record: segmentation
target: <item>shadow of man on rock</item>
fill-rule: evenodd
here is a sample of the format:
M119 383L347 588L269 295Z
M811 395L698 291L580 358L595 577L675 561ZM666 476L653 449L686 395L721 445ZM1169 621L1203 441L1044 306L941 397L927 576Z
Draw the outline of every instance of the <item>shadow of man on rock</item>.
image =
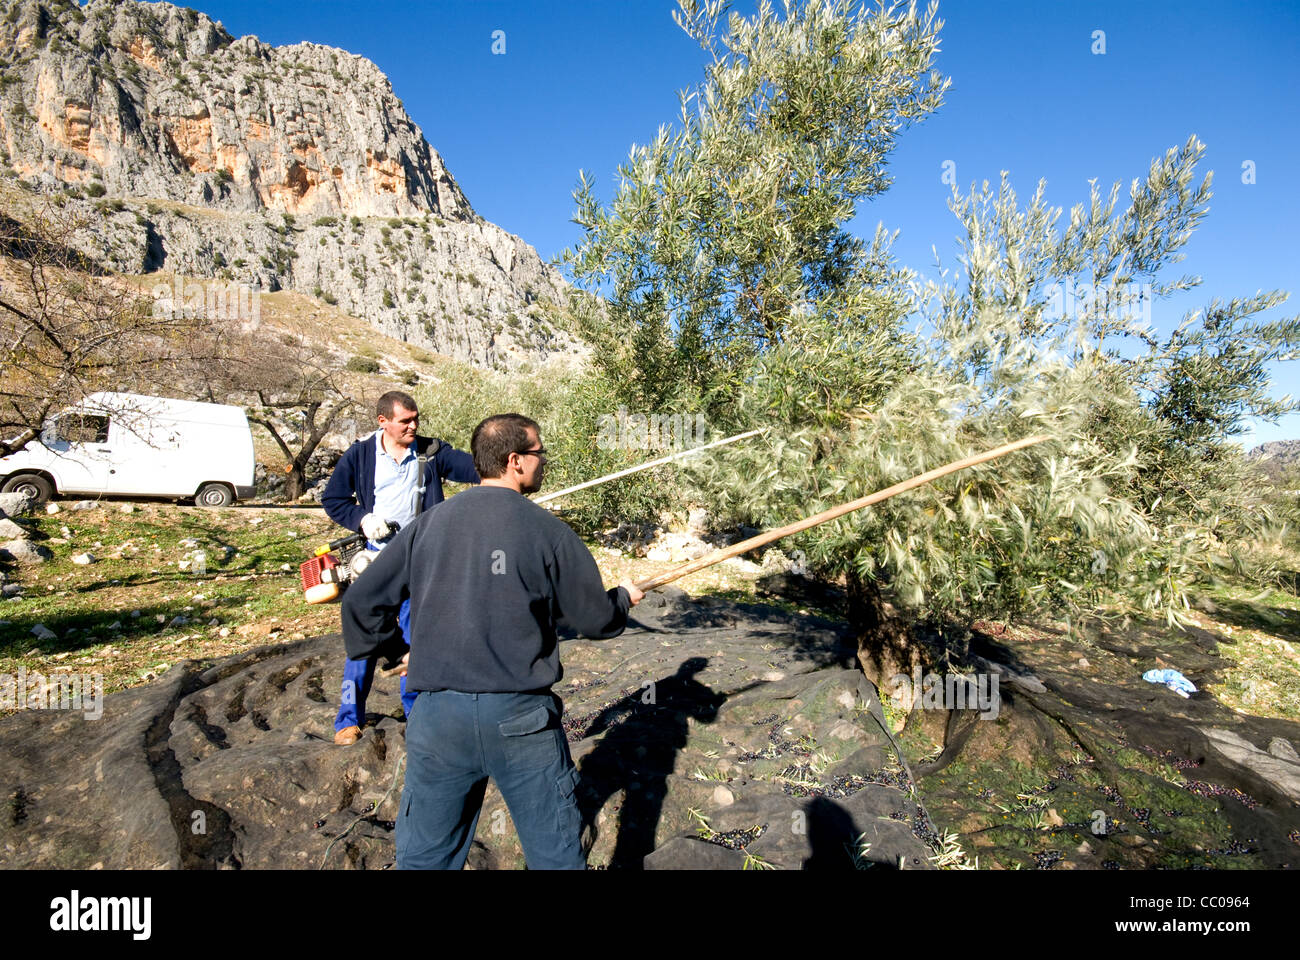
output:
M672 772L677 754L687 743L689 734L688 719L711 724L725 698L694 678L709 664L707 658L692 657L682 663L675 674L653 682L605 708L582 734L587 737L605 734L593 750L582 759L579 804L582 815L585 848L589 851L598 834L596 817L611 795L621 789L625 791L618 822L618 838L609 866L615 869L641 869L643 858L653 851L656 833L667 788L667 776Z

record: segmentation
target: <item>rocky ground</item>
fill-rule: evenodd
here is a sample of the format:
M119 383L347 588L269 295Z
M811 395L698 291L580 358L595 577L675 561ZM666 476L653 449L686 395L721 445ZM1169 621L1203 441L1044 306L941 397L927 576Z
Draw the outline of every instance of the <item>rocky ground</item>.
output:
M771 551L759 562L739 558L682 581L695 596L667 587L638 606L630 630L612 642L564 642L563 726L582 775L578 793L591 866L599 868L985 868L1096 869L1290 867L1300 862L1300 776L1295 597L1202 599L1201 626L1182 633L1151 624L981 624L958 671L981 683L998 677L996 710L915 698L897 678L880 677L880 692L863 674L834 589L792 574L793 559ZM393 829L405 754L397 681L377 678L364 737L349 748L331 743L343 658L335 607L302 607L292 567L326 521L303 513L64 503L58 515L22 518L21 505L6 500L29 544L54 558L8 568L0 643L0 683L18 671L102 671L110 692L101 710L2 710L0 729L0 867L388 867L394 860ZM593 547L607 581L643 575L706 550L697 516L684 532L623 528L607 531ZM506 808L490 787L469 866L478 870L524 865ZM1144 670L1178 668L1200 689L1189 700L1141 680ZM203 577L181 567L199 546L213 558Z
M911 796L907 775L893 757L871 689L854 665L853 648L834 624L757 607L690 599L671 589L638 607L635 624L616 642L565 642L564 726L583 775L580 790L593 866L668 868L850 866L855 863L924 868L931 866L933 827ZM0 723L9 805L0 827L0 862L9 867L385 867L393 863L393 828L404 743L396 680L378 680L370 701L372 725L353 747L335 747L330 738L342 663L341 640L335 635L266 647L210 665L186 662L155 683L109 696L100 720L73 713L21 712ZM518 867L523 859L499 796L490 788L470 865L475 868ZM809 788L824 781L838 785L829 795Z
M888 730L908 715L881 701L854 661L855 647L840 624L761 606L687 596L668 587L636 608L634 625L615 642L565 641L564 728L582 776L579 793L591 867L669 869L927 868L971 865L977 854L985 867L1285 867L1296 863L1300 768L1293 751L1300 724L1238 715L1208 698L1183 701L1120 671L1127 654L1150 656L1138 640L1109 639L1079 659L1069 640L981 635L976 662L1004 678L999 714L916 710L903 733L903 762ZM342 663L341 639L335 634L264 647L213 663L185 662L156 682L108 696L100 720L76 712L24 711L0 721L8 807L0 821L0 864L10 867L389 867L394 859L393 831L404 759L404 733L396 679L377 679L366 733L356 745L336 748L330 738ZM469 866L475 869L520 868L522 854L500 796L490 786ZM917 756L934 725L944 729L942 749ZM1193 674L1214 668L1214 654L1203 650L1187 662Z

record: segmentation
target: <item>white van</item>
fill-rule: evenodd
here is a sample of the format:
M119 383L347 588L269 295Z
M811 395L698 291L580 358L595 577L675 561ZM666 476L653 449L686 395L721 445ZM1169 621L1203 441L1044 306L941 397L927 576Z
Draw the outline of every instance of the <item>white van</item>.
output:
M200 505L215 507L253 497L255 464L252 436L244 411L240 407L121 393L102 392L90 395L47 421L40 437L12 455L0 459L0 492L26 491L42 502L56 494L105 495L192 498Z

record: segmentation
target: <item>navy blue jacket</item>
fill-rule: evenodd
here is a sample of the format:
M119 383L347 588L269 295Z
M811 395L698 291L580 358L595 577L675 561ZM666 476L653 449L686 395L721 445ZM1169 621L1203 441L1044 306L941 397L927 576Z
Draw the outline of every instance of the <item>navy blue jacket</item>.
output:
M373 433L353 443L339 461L320 500L328 516L337 523L359 533L362 518L374 510L374 483L376 459L376 441ZM416 453L428 455L425 479L425 494L422 508L426 510L445 499L441 481L445 479L455 482L477 484L480 480L470 454L456 449L436 438L416 437Z

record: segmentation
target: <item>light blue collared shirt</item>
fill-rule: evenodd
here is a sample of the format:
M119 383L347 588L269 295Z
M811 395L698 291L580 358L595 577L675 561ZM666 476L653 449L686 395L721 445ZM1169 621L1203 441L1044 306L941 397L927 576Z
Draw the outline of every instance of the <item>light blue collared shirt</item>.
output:
M384 449L382 428L375 433L376 455L374 490L374 514L391 523L395 522L404 528L417 517L416 505L419 485L419 467L415 443L409 447L403 460L399 463ZM381 549L383 544L369 541L370 549Z

